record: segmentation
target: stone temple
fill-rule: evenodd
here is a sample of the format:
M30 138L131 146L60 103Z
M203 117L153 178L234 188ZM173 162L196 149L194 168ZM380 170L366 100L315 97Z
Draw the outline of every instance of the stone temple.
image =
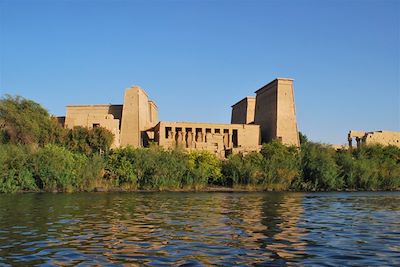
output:
M232 106L231 124L222 124L191 122L174 122L158 121L158 108L155 102L151 101L145 91L136 85L125 90L124 101L123 105L67 105L66 110L66 116L59 119L68 128L79 126L91 128L101 126L111 131L114 135L113 148L131 146L135 148L146 147L153 142L167 149L182 148L189 150L206 150L214 153L220 157L224 157L232 153L247 153L253 151L259 151L261 144L273 140L278 140L284 144L289 145L299 146L299 139L296 118L293 84L293 80L286 78L278 78L255 91L255 96L247 96Z
M379 144L382 145L390 145L400 147L400 132L388 131L374 131L368 132L364 131L350 130L348 134L348 138L349 146L350 150L353 146L353 139L357 140L356 141L357 147L358 148L363 145Z

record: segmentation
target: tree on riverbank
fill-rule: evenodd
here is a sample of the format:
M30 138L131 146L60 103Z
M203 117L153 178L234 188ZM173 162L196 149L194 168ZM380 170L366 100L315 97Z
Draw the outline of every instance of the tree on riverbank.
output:
M62 132L62 127L57 124L50 116L47 111L37 103L19 96L14 97L7 95L0 99L0 142L5 143L31 145L38 145L42 146L47 143L60 141L59 140L55 140L59 133Z
M54 144L65 147L71 151L83 153L89 155L98 152L107 152L110 148L114 137L112 133L106 129L99 127L91 129L80 127L76 127L72 129L65 129L60 125L55 117L50 116L47 110L37 103L19 96L14 96L6 95L0 99L0 144L15 144L26 145L36 147L43 147L48 144Z

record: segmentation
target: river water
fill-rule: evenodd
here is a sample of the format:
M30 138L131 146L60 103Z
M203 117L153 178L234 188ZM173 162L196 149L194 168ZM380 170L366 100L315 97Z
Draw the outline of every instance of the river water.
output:
M0 266L29 266L33 265L52 266L208 266L385 266L400 266L400 192L334 193L269 193L91 193L57 194L43 193L0 195Z

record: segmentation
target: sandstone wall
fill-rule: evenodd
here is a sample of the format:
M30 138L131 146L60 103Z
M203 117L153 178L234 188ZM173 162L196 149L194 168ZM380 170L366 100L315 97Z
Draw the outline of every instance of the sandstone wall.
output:
M130 145L134 147L143 147L147 141L147 136L146 131L156 125L158 117L157 107L154 102L150 101L145 91L138 86L134 86L125 91L123 109L122 113L121 134L121 145L124 146Z
M392 145L399 147L400 147L400 132L388 131L375 131L371 132L359 131L350 130L348 134L349 147L353 146L352 142L354 137L355 138L357 143L357 147L358 147L365 144L367 145L371 144Z
M278 95L277 90L278 82L279 81L275 80L256 91L256 96L255 115L254 124L260 125L261 131L261 139L263 143L276 139L277 135L277 105L278 103L277 99Z
M300 146L297 124L295 106L294 98L293 81L284 79L278 79L278 91L277 119L277 123L276 138L282 141L283 144L289 145Z
M122 110L122 105L71 105L66 107L67 110L65 120L64 127L72 129L77 126L85 127L89 129L95 127L100 126L105 128L114 134L114 139L113 143L111 147L114 148L120 146L120 121Z
M206 150L216 154L220 157L225 157L228 150L229 151L247 153L251 151L259 151L260 129L259 125L233 124L219 124L201 123L179 122L161 122L154 127L154 140L161 146L168 149L171 149L179 147L189 150Z
M275 139L281 141L283 144L299 146L300 145L298 133L293 88L293 80L285 78L278 78L256 91L255 115L254 124L260 125L261 129L261 136L262 142L269 142Z
M255 108L255 104L256 102L255 97L252 97L248 96L238 102L232 106L232 110L231 121L232 124L249 124L254 122Z

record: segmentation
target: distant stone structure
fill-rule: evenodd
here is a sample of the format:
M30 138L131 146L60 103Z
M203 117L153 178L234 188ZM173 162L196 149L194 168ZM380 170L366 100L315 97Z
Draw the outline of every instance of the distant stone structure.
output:
M135 86L125 91L123 110L122 114L123 114L121 126L121 145L124 146L130 145L136 147L146 146L148 139L145 132L152 128L158 123L158 109L155 103L149 100L145 91L139 87Z
M158 121L158 109L155 103L149 99L145 91L137 86L129 88L125 92L123 105L67 105L65 118L60 116L59 121L69 128L79 126L91 128L101 126L111 131L115 136L112 148L123 146L142 147L147 147L151 141L165 148L183 148L189 150L206 150L214 153L220 157L224 157L232 153L246 153L259 150L263 142L268 142L275 139L287 145L300 146L297 127L293 88L293 79L278 78L256 91L256 97L246 97L232 106L232 113L231 124L196 123L186 122L170 122Z
M162 121L157 124L154 129L154 141L164 148L184 148L188 150L206 150L214 153L220 157L225 157L231 153L245 153L253 151L258 151L260 148L260 125L234 124L221 124L201 123L179 122L164 122Z
M300 144L296 116L293 83L293 79L283 78L278 78L256 91L256 97L246 97L232 106L232 116L231 123L239 123L260 125L261 129L261 143L269 142L273 140L278 140L287 145L299 146Z
M388 145L393 145L399 147L400 147L400 132L384 131L374 131L370 132L360 131L351 130L350 132L349 130L348 136L349 148L352 148L353 143L352 143L355 138L357 145L358 148L363 145L375 144Z
M232 108L231 123L244 124L250 124L254 123L255 110L256 98L252 96L248 96L231 106L233 107Z
M122 105L68 105L66 108L66 115L64 121L64 127L72 129L77 126L92 128L100 126L106 128L114 134L114 141L111 147L115 148L120 146L120 121L122 117ZM59 121L63 120L59 117Z
M144 137L146 130L150 129L155 126L158 121L158 109L155 103L149 100L145 91L138 86L134 86L125 91L124 101L124 105L70 105L66 106L66 113L64 127L71 128L78 126L93 128L99 126L106 128L114 134L114 141L111 148L130 145L134 147L140 147L144 145ZM62 121L61 117L58 121Z

